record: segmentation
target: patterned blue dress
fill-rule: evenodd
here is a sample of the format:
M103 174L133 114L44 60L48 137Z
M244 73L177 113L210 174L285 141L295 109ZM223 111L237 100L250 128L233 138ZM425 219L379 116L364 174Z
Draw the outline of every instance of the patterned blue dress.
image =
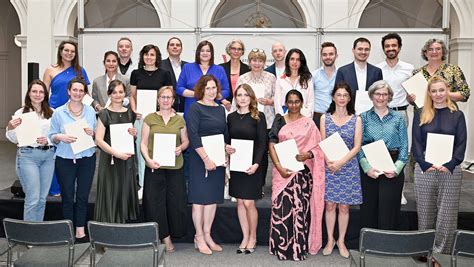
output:
M357 161L357 156L355 156L345 164L340 170L333 174L326 167L326 180L325 201L347 205L358 205L362 203L362 197L361 184L358 160ZM325 119L325 124L326 138L338 131L340 135L349 149L350 151L354 146L354 139L357 117L355 115L347 122L341 126L337 126L334 122L330 114L326 112Z

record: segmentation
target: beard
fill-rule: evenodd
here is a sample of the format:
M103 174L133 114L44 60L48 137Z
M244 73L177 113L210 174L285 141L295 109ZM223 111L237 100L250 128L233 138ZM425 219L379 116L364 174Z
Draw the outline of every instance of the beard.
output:
M335 64L335 60L333 61L323 61L324 66L327 67L331 67Z
M394 51L395 50L391 50L386 52L385 53L386 57L389 59L394 59L398 57L398 52Z

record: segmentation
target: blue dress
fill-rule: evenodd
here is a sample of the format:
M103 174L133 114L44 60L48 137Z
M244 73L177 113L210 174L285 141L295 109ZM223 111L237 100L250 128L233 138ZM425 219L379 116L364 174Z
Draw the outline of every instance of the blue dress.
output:
M225 110L223 106L207 106L195 101L189 109L186 121L190 143L189 154L189 161L190 175L188 185L188 202L195 204L206 205L210 204L223 203L225 167L218 167L213 171L209 171L207 177L205 177L205 166L203 161L199 155L194 149L202 147L201 137L213 135L223 134L225 142L229 144L229 136L226 121Z
M357 156L355 156L347 162L340 170L333 174L326 167L326 180L325 201L347 205L358 205L362 203L362 196L360 176L359 166ZM328 137L338 131L350 151L354 146L354 139L357 117L355 115L347 122L341 126L337 126L332 119L331 114L327 113L325 115L325 126L326 136Z

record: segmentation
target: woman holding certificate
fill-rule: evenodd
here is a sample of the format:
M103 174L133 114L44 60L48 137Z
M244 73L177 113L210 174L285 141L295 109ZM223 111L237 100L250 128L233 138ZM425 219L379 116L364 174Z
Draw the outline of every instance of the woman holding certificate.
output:
M396 230L400 211L401 202L400 202L404 181L404 167L408 159L408 139L406 127L403 117L398 113L392 109L388 108L388 103L393 99L393 91L386 81L381 80L372 84L368 90L368 94L373 103L373 108L361 114L362 122L362 145L369 144L382 139L389 152L394 164L395 170L387 171L378 170L372 166L365 155L363 150L359 151L358 157L361 170L361 184L362 188L363 202L360 207L361 215L361 223L362 227L366 227L389 230Z
M130 104L131 109L136 113L135 129L137 129L136 149L138 154L136 157L138 168L139 187L143 187L144 183L144 178L145 162L143 157L140 152L141 150L141 131L144 117L149 114L143 114L137 113L137 102L137 90L154 90L156 91L163 86L172 85L172 79L169 72L161 68L162 59L160 51L158 47L152 44L144 45L139 54L139 59L138 68L132 71L130 79L130 89L131 93ZM141 189L139 193L140 200L143 190Z
M159 233L160 239L164 242L167 252L173 252L175 249L171 241L170 236L178 238L183 237L186 233L186 211L187 207L186 194L186 190L183 167L183 151L188 147L189 143L185 122L182 116L176 114L172 109L176 96L172 86L164 86L158 90L158 102L160 110L145 117L142 132L141 150L146 162L144 186L143 207L145 220L159 223ZM167 146L163 143L166 136L173 143ZM154 154L157 150L163 157ZM169 160L171 157L171 163L164 163ZM171 148L165 152L165 147Z
M89 92L85 81L80 78L75 78L69 82L68 89L69 101L55 110L51 120L51 128L49 133L49 137L56 147L56 153L55 168L62 195L62 203L63 217L72 221L76 229L75 237L84 241L85 235L85 226L87 215L87 209L88 199L93 179L96 163L95 147L92 140L96 126L96 114L93 108L82 103L83 96ZM67 134L65 128L78 128L77 124L83 124L84 128L80 129L82 133L75 135ZM71 145L78 141L83 148L90 147L82 151L75 153ZM90 137L84 137L82 130ZM93 143L90 146L86 143ZM77 138L81 135L81 139Z
M290 90L285 96L285 104L288 108L288 113L283 116L277 114L269 134L270 143L269 148L270 155L274 165L272 172L273 176L272 187L272 208L270 226L270 253L277 256L281 260L293 260L297 261L306 259L308 253L316 254L322 246L322 218L324 206L324 186L325 180L323 152L318 148L318 144L321 140L319 131L311 118L305 117L301 112L303 104L303 95L297 90ZM279 157L276 151L277 144L294 139L299 153L294 156L297 162L303 163L303 169L299 171L293 171L282 165L282 160L289 161Z
M252 163L244 172L230 170L231 178L229 181L229 194L233 197L237 198L237 211L243 235L243 239L237 251L238 254L244 253L249 254L254 252L257 243L256 236L258 217L255 200L262 197L261 190L262 172L260 168L268 164L262 164L262 160L269 160L264 156L267 152L267 147L268 137L265 116L263 113L258 111L258 105L256 96L249 84L242 84L237 87L234 95L234 99L237 107L237 111L230 113L227 118L227 122L229 133L231 140L236 139L253 140L253 152L249 150L249 157ZM228 154L232 154L236 152L236 148L230 145L226 145L226 150Z
M208 255L212 254L212 251L222 251L222 247L216 244L211 237L211 230L217 206L216 203L223 203L224 191L225 158L218 158L216 154L222 153L222 157L225 157L225 146L224 142L228 144L229 138L225 114L225 108L214 101L221 98L221 86L217 79L212 75L204 75L198 81L193 91L197 101L191 105L187 114L187 124L190 143L190 153L189 158L190 174L188 186L188 202L192 204L192 216L196 233L194 241L196 247L200 253ZM204 139L223 139L221 144L214 142L205 142L209 145L204 147ZM224 161L217 166L215 161ZM207 154L212 150L218 153Z
M111 104L99 112L98 117L96 133L96 142L101 150L99 158L99 165L97 181L97 196L96 200L94 220L102 222L117 223L123 223L137 219L139 211L137 192L135 167L133 154L120 151L113 147L111 127L115 124L122 124L129 123L132 127L135 120L135 115L130 108L123 107L123 102L126 95L125 84L119 80L112 80L108 87L107 94L111 100ZM137 133L136 129L129 127L128 134L135 137Z
M52 180L54 169L54 147L47 137L50 127L50 122L53 111L49 106L48 101L48 92L45 84L41 81L37 79L32 81L29 85L25 97L24 106L15 112L14 119L10 120L6 128L6 138L13 143L18 144L18 148L16 158L16 170L25 194L23 218L26 221L43 221L46 200ZM27 145L20 145L16 130L23 122L19 115L29 113L35 117L41 129L41 135L36 137L35 142ZM24 127L29 127L25 123Z
M350 205L358 205L362 203L362 197L359 166L356 155L360 151L362 135L361 120L359 116L355 115L354 102L351 101L351 89L345 82L337 83L332 92L332 101L326 114L322 115L320 121L321 136L323 140L338 132L340 136L349 150L342 158L335 160L329 160L326 156L326 179L325 202L325 218L328 237L328 241L322 253L324 255L330 255L335 245L337 244L340 255L345 258L349 258L349 252L344 243L345 236L349 220L349 209ZM334 239L334 229L337 215L339 233L337 243ZM336 213L336 206L338 209L338 216Z
M467 132L464 114L454 104L450 95L450 87L448 82L439 76L434 76L429 81L423 108L415 114L413 124L413 141L412 150L416 162L415 169L415 190L418 218L418 226L420 230L436 228L436 236L433 251L437 253L451 254L454 232L457 227L457 223L462 179L462 174L460 165L463 161L466 148ZM449 141L441 141L444 146L439 147L440 143L435 141L435 150L431 150L430 138L434 138L433 134L442 134L443 140L451 139L451 146ZM436 159L436 156L446 155L445 159Z

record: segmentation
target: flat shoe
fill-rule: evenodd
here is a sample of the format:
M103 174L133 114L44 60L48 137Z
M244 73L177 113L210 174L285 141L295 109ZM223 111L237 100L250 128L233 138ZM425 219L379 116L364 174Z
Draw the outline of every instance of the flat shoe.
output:
M246 249L247 248L243 248L239 247L236 251L236 254L241 254L245 253Z
M329 247L327 243L326 246L323 250L322 253L323 256L327 256L331 255L336 244L336 242L334 242L332 246L333 247Z
M339 245L338 244L338 248L340 256L344 258L348 259L350 255L349 250L348 252L347 248L341 249Z

